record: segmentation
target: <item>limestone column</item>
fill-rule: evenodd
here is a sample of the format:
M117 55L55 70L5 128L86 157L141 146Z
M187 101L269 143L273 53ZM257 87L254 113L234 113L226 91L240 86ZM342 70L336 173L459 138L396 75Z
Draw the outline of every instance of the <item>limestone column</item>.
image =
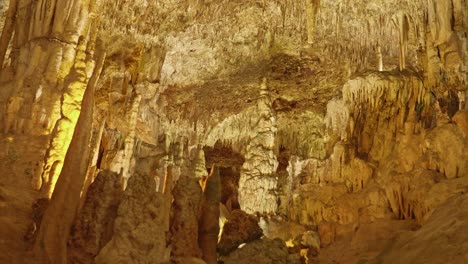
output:
M23 133L35 136L48 136L50 140L49 148L41 179L35 179L37 189L43 184L43 196L50 197L57 178L60 172L79 115L82 98L86 87L94 69L94 46L93 41L95 34L92 15L95 7L95 0L11 0L0 43L0 59L2 66L10 44L12 48L8 60L1 70L2 79L5 72L9 74L2 88L6 98L0 98L0 104L7 106L0 111L1 129L6 133ZM80 68L80 75L75 74L75 69ZM89 43L88 47L82 43Z
M64 169L61 173L49 205L44 214L33 251L36 259L40 263L67 263L67 243L70 233L70 229L75 218L80 199L81 190L85 179L88 166L89 155L89 145L91 136L94 102L94 85L88 85L84 94L82 103L81 112L77 109L78 121L73 136L64 161ZM72 71L71 76L75 76L79 80L85 78L85 63L81 62L76 64ZM78 58L84 59L84 49L78 49ZM78 85L72 81L67 85L71 86ZM87 43L83 38L82 42Z
M203 195L202 190L197 178L184 175L182 175L175 185L175 186L172 192L174 199L172 206L173 217L172 218L170 231L172 236L171 239L172 249L171 254L173 258L178 258L201 257L201 252L198 243L198 221L200 217L201 207L203 199Z
M204 192L204 199L203 203L199 229L199 245L203 254L202 259L208 264L217 264L217 252L216 250L218 241L219 227L219 220L220 214L219 205L221 198L221 181L219 173L219 168L213 167L211 172L207 180Z
M277 211L277 195L274 193L277 186L277 178L275 174L278 166L278 162L273 150L277 131L276 120L271 104L271 100L268 93L266 85L266 79L264 79L261 87L260 96L257 107L258 119L255 125L256 132L247 145L245 157L245 161L241 168L239 184L239 201L241 209L249 213L259 212L264 213L273 213Z

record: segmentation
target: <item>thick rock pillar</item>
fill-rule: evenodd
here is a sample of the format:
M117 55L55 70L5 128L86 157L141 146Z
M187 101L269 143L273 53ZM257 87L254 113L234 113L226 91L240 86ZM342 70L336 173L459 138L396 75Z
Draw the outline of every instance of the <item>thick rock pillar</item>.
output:
M259 118L255 127L257 131L250 140L246 150L245 161L241 169L239 185L239 201L242 209L248 213L261 212L261 213L276 212L277 208L277 195L274 193L277 186L277 178L275 173L278 166L278 162L274 154L273 150L277 129L276 124L276 120L271 107L271 100L266 89L266 80L264 80L261 89L261 93L257 108L259 114Z
M75 218L77 209L80 201L80 194L86 175L89 157L89 145L91 134L93 116L94 98L94 88L92 85L87 87L82 104L82 111L77 112L78 117L77 127L74 132L70 146L65 157L64 168L57 182L57 186L52 196L49 207L46 209L34 247L34 254L39 263L67 263L67 243L70 233L70 229ZM72 71L71 75L72 80L81 80L85 78L84 49L79 49L78 57L83 59L82 63L77 63ZM78 83L71 81L68 85L72 87Z
M199 230L199 243L203 256L203 260L208 264L217 264L217 252L216 250L218 241L219 227L219 220L220 214L219 205L221 198L221 181L219 173L219 168L213 166L211 173L206 182L206 186L204 190L204 196L205 198L203 202Z
M79 114L84 92L94 68L94 39L96 31L89 29L95 29L92 15L95 5L95 0L83 0L77 1L65 0L61 1L55 0L49 1L11 0L0 43L0 73L3 85L0 95L0 105L7 106L0 111L1 129L6 133L23 133L35 136L41 136L45 135L50 137L50 144L41 179L35 179L37 189L43 184L43 196L50 197L53 191L53 187L60 172ZM76 76L74 69L79 68L83 72ZM8 51L9 46L13 47Z

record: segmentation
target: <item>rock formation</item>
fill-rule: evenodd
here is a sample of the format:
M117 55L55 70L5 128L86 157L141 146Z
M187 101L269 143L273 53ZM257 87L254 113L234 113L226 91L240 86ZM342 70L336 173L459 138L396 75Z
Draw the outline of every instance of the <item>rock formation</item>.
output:
M462 263L468 261L462 253L465 237L459 235L465 215L460 211L454 223L452 208L461 203L468 189L468 2L464 0L375 0L369 1L323 0L284 1L272 0L167 0L155 1L61 0L0 0L0 167L3 176L0 185L0 251L0 263L218 263L296 263L372 263L402 261L410 263L449 260ZM453 229L445 227L444 223L453 223Z
M174 198L173 207L173 212L170 230L171 232L171 241L172 249L171 253L174 258L189 257L201 257L201 253L198 242L199 221L202 211L203 193L200 185L195 177L182 176L177 182L172 193Z
M289 254L287 249L282 240L278 239L274 240L264 239L262 240L257 240L251 243L247 244L243 247L236 251L231 254L224 259L224 263L233 263L246 263L250 262L259 263L270 263L287 264L285 263L297 264L301 263L300 255Z
M221 197L221 185L220 181L219 168L213 167L204 187L204 198L202 204L202 209L199 225L199 243L202 253L202 259L208 264L217 263L217 255L216 248L218 240L220 211L219 205Z
M113 172L105 171L101 171L91 185L87 194L86 200L79 216L75 222L72 231L70 242L74 251L79 251L79 255L84 253L88 258L93 259L110 240L112 238L114 226L114 219L116 219L118 207L121 201L123 192L119 175Z
M226 254L237 248L241 244L250 242L257 239L261 238L263 232L262 231L258 224L258 220L253 216L246 213L240 210L235 210L231 212L230 219L224 224L222 232L218 245L218 249L221 254Z
M163 263L168 261L170 256L170 251L166 246L166 235L169 229L170 196L156 192L155 180L147 175L142 175L136 174L129 178L128 186L124 193L115 218L113 234L112 238L102 249L95 259L96 263L117 263L121 262L132 263Z

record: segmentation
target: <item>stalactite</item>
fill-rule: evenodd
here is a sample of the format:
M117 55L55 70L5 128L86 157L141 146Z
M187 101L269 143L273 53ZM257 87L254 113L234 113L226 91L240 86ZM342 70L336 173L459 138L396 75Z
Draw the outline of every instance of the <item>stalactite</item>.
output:
M308 28L307 32L308 40L308 44L311 45L314 41L314 35L316 19L317 13L319 9L320 5L320 0L306 0L306 4L307 22L307 28Z
M0 72L2 70L7 49L14 30L14 27L17 13L18 1L20 0L10 0L9 8L6 15L6 19L0 39Z
M141 100L141 95L135 94L132 99L131 106L128 116L129 125L129 129L128 133L125 138L125 146L123 155L122 168L122 180L124 189L126 188L126 184L131 174L131 161L133 157L134 146L135 144L136 126L138 118L139 108Z
M90 158L90 163L88 167L86 179L81 192L81 203L79 208L81 208L86 198L86 193L89 186L93 181L96 171L96 166L98 158L100 144L101 144L102 135L104 131L105 123L105 119L101 121L95 138L93 147L91 149ZM106 58L106 54L104 50L103 43L99 41L99 47L96 47L92 44L88 46L89 52L95 54L95 48L100 55L96 62L96 66L94 72L89 81L88 84L90 86L95 90L102 72ZM91 43L95 43L95 41L91 41ZM92 37L95 38L96 36Z
M85 182L82 189L81 194L81 199L80 210L84 204L86 200L87 192L89 187L92 183L93 182L97 172L97 163L99 155L99 151L101 144L102 137L104 130L106 121L102 120L99 124L96 135L95 135L93 143L91 147L90 159L90 163L88 166L88 170L87 170Z
M167 194L165 193L169 193L172 191L173 175L173 167L174 166L171 165L167 166L165 175L164 176L164 180L163 184L162 193Z
M401 11L394 16L392 20L393 24L396 28L398 30L399 48L399 67L400 71L403 71L406 67L406 57L408 45L409 25L409 23L407 15Z

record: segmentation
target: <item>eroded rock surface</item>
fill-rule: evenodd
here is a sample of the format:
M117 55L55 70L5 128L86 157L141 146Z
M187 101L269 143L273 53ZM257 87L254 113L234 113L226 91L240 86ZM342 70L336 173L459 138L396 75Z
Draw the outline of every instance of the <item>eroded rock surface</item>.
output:
M87 197L79 216L72 229L72 233L70 239L71 247L74 253L80 252L80 255L84 253L89 258L93 259L110 240L112 238L114 230L114 221L117 216L117 212L122 198L123 190L120 177L117 173L106 171L101 171L91 185L87 193Z
M172 249L171 254L173 258L190 257L201 257L201 252L198 243L199 221L202 211L203 193L200 185L197 179L185 176L182 176L177 182L172 193L174 197L174 201L172 205L172 210L173 210L170 229L171 233L171 241Z
M238 247L240 244L247 243L260 238L263 234L262 230L258 224L258 220L255 216L247 214L247 213L241 210L233 210L230 214L229 220L224 224L221 237L218 243L218 251L222 254L227 254Z
M83 161L88 159L85 181L72 184L74 194L81 190L80 205L85 205L75 221L78 232L70 244L73 260L85 262L98 253L100 263L167 261L172 254L181 263L200 262L198 248L206 245L205 260L214 264L219 216L229 219L230 209L239 208L249 213L260 212L270 228L263 233L289 241L309 230L316 230L320 238L320 251L313 261L347 263L371 261L397 234L428 224L433 213L443 209L447 200L465 194L468 186L467 144L468 73L467 0L384 0L362 1L328 0L283 1L249 0L206 0L116 1L60 0L40 1L0 0L0 169L5 176L0 182L0 249L0 262L23 263L40 222L31 210L32 201L53 196L80 113L92 108L80 108L86 89L94 88L95 110L84 132L92 134L90 158L79 152ZM101 169L115 172L127 191L119 207L111 239L102 229L111 217L98 217L119 201L112 199L113 190L93 198L95 190L86 190ZM198 183L184 179L184 175L192 175L203 182L213 164L221 166L221 188L206 189L213 196L203 201L201 222L196 222L199 194ZM50 227L69 231L68 222L57 219ZM425 231L412 234L430 247ZM72 216L66 205L53 215ZM72 190L62 187L57 193L68 194ZM232 177L224 182L223 173ZM65 250L48 254L54 257ZM85 202L85 196L96 203ZM272 221L279 216L285 221Z
M246 244L241 248L231 253L231 254L224 258L224 263L227 264L257 263L262 264L297 264L301 263L301 259L299 254L289 254L288 250L285 245L283 240L277 239L273 240L267 239L261 239Z
M381 255L376 258L376 263L393 263L397 262L404 263L464 263L468 261L468 257L467 232L464 231L468 228L468 210L468 195L464 194L459 196L451 198L432 214L422 228L416 231L402 234L392 245L385 249Z
M156 192L156 187L154 179L146 175L134 174L129 180L127 189L125 191L118 209L115 221L112 239L106 244L95 259L96 263L163 263L169 261L170 253L166 245L166 235L169 230L169 222L170 198L166 195Z

